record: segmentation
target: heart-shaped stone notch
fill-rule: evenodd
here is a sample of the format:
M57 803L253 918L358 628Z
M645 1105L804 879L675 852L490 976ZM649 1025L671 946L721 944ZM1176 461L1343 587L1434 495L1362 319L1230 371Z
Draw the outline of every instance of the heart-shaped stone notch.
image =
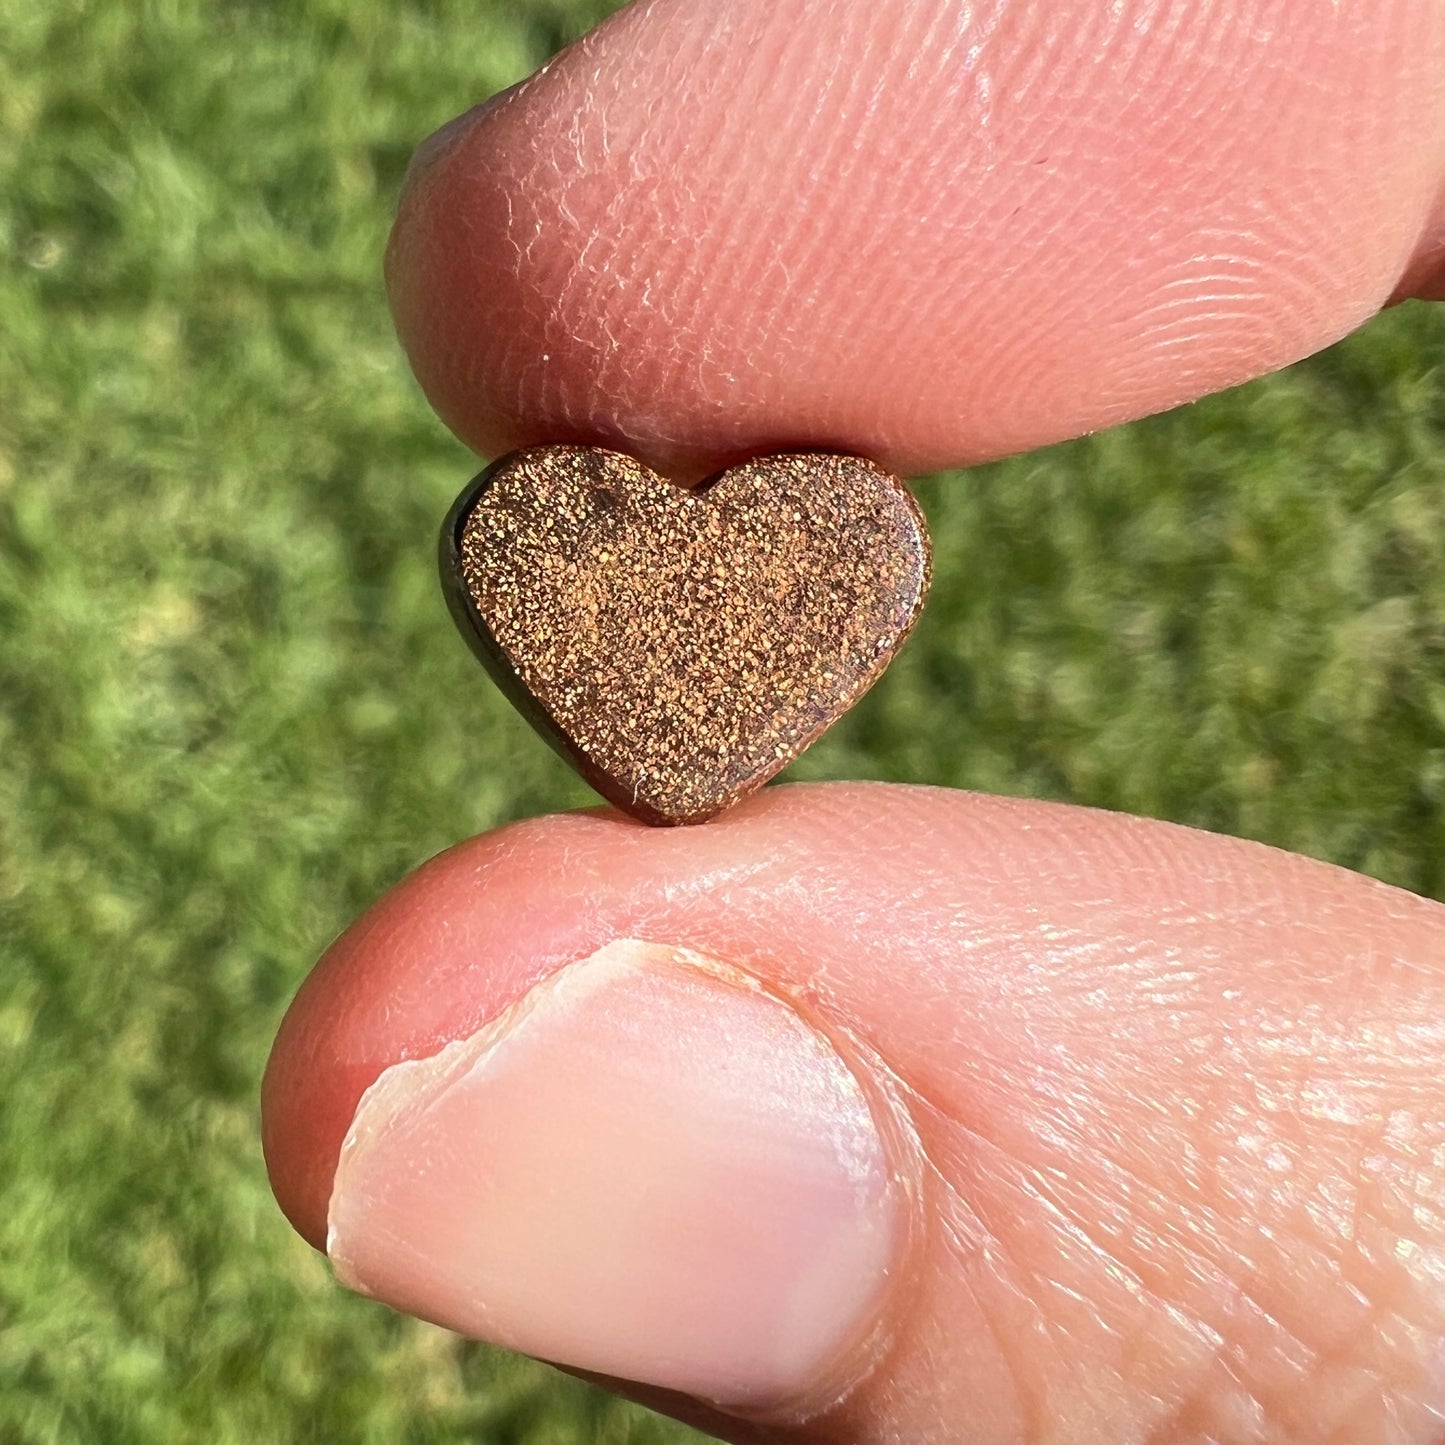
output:
M628 456L577 445L514 452L478 476L452 508L441 537L442 579L454 617L479 656L524 715L613 805L650 824L702 822L761 786L850 708L884 670L918 614L928 585L931 553L922 516L902 483L869 461L845 455L807 454L770 456L732 468L692 492L675 486Z

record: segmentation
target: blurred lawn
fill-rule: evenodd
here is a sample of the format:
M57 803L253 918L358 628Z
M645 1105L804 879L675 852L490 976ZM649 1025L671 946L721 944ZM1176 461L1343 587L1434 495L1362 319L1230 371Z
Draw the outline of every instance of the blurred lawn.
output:
M389 211L410 146L433 125L528 70L609 8L603 0L58 3L0 0L0 1442L652 1442L691 1438L545 1369L467 1345L341 1293L271 1205L258 1152L255 1087L287 997L329 937L406 869L467 833L589 796L496 697L446 619L432 572L433 531L474 463L429 415L393 344L377 274ZM1301 849L1439 896L1445 867L1445 550L1445 312L1406 306L1317 361L1188 411L922 488L940 558L927 617L886 683L793 771L803 777L884 777L1050 796L1168 817Z

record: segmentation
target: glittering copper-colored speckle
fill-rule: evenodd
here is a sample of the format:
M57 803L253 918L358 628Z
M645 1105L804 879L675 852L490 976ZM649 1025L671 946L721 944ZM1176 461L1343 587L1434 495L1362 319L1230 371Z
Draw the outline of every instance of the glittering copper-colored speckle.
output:
M830 454L777 455L738 466L697 492L686 492L626 456L589 448L557 445L515 453L486 470L457 502L442 537L443 572L454 614L492 673L537 726L608 800L647 823L701 822L762 785L850 707L881 674L919 612L929 577L929 545L920 513L902 484L867 460Z

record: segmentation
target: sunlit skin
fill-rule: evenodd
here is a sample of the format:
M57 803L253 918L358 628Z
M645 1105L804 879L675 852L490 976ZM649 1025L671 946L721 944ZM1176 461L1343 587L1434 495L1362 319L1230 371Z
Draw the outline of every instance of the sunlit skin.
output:
M1129 1L1121 5L819 0L645 0L620 13L418 163L393 236L386 270L401 337L431 402L463 439L491 455L525 442L613 442L681 475L698 475L737 457L809 443L860 451L905 476L1028 448L1167 407L1295 360L1359 326L1393 295L1432 286L1442 257L1445 19L1436 0Z
M603 812L527 821L460 845L400 883L333 946L287 1015L265 1084L265 1142L277 1198L299 1231L322 1248L338 1154L363 1093L388 1068L471 1036L543 981L618 938L640 937L725 959L848 1047L849 1067L897 1113L899 1168L917 1181L909 1246L882 1299L883 1323L839 1362L841 1403L806 1419L786 1401L749 1422L632 1384L619 1387L735 1441L1104 1445L1186 1442L1441 1445L1445 1428L1445 909L1333 868L1253 845L1116 815L926 789L840 784L772 789L709 825L660 831ZM1434 0L1086 5L657 0L635 6L422 153L403 201L386 269L400 334L427 394L445 421L482 452L563 439L619 445L685 480L777 446L846 446L905 474L1012 452L1168 406L1285 364L1347 333L1392 299L1438 292L1445 269L1445 10Z

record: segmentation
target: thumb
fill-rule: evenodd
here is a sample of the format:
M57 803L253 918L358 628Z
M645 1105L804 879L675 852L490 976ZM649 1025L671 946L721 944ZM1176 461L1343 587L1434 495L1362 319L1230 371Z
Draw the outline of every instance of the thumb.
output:
M1082 810L925 790L843 785L776 789L701 830L647 830L609 816L577 815L518 825L443 854L386 897L336 944L298 997L278 1038L265 1085L265 1147L279 1201L304 1234L327 1247L342 1281L427 1319L627 1384L625 1390L733 1440L887 1442L1436 1441L1445 1395L1445 1091L1438 1066L1445 1034L1445 909L1342 871L1238 841Z
M681 474L701 474L748 454L812 445L865 454L906 475L1018 451L1169 407L1297 360L1354 329L1392 297L1424 288L1445 257L1445 7L1436 0L1268 0L1265 4L995 0L640 0L515 89L441 136L416 167L393 232L387 275L400 334L428 397L459 436L486 454L529 443L602 442Z

